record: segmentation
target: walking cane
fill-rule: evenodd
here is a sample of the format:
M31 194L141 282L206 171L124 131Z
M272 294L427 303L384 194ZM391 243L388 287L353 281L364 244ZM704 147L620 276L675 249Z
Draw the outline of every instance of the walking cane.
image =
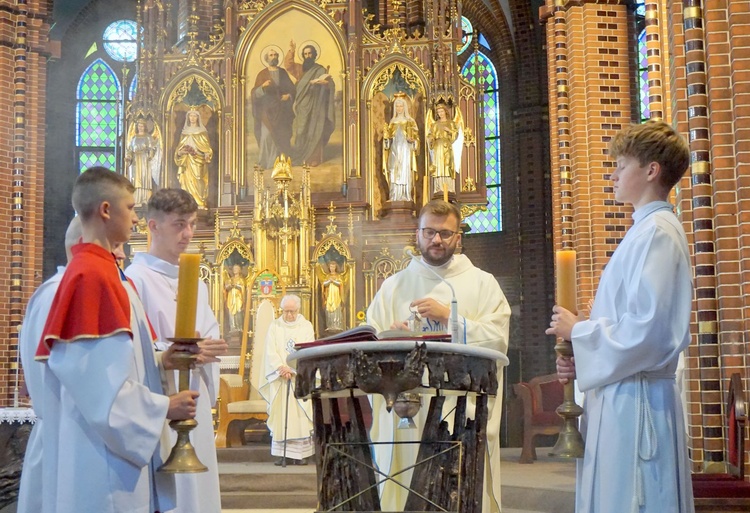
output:
M287 380L286 395L285 418L284 433L283 452L282 463L282 467L285 468L286 466L287 441L288 423L288 416L289 400L291 385L291 378Z

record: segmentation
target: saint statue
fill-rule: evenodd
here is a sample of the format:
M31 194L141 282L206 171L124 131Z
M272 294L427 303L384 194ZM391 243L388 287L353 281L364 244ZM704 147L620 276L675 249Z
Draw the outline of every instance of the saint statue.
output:
M347 274L339 272L338 263L334 260L329 260L326 264L318 263L319 278L321 283L322 294L325 316L325 332L338 332L346 329L344 319L344 297Z
M389 201L411 201L415 198L413 191L415 179L418 173L416 157L418 151L419 139L418 128L415 121L409 114L405 93L397 93L394 102L394 112L390 123L384 127L383 144L384 152L383 169L389 188Z
M178 167L178 177L181 188L187 191L194 197L200 208L207 209L208 189L208 163L212 160L213 150L210 145L207 131L203 124L200 114L197 110L192 109L187 112L184 125L179 142L176 149L174 159Z
M455 183L455 176L460 172L461 156L463 145L463 123L460 111L457 106L452 120L448 115L447 105L443 102L438 102L435 107L435 119L430 109L426 125L427 133L427 141L431 164L430 168L432 179L432 194L444 190L444 186L450 192L456 192Z
M225 302L228 314L229 326L229 332L241 332L243 329L245 292L246 286L241 266L235 263L232 267L232 272L231 277L225 269L224 284Z
M149 133L147 121L143 118L138 118L131 128L131 132L125 152L125 165L128 171L128 176L135 188L134 196L136 205L146 205L151 195L154 185L159 183L159 171L161 159L161 146L159 138L158 127L154 126L153 133Z

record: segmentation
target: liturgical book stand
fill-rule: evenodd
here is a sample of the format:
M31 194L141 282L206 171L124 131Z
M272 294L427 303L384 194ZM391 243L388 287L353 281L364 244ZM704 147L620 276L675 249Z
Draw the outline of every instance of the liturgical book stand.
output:
M443 511L462 513L481 513L486 445L486 427L488 416L488 397L497 393L497 367L509 364L506 356L494 350L452 343L408 340L385 340L387 341L338 343L305 348L289 356L288 362L297 368L296 397L312 399L316 450L319 511L347 511L370 512L381 511L377 484L390 477L375 468L372 458L371 445L358 396L377 393L383 395L386 403L398 407L397 398L403 392L419 393L429 398L427 420L422 429L422 437L404 512ZM445 422L441 423L443 403L450 394L457 397L452 434ZM474 419L466 418L467 399L471 395L476 403ZM429 385L422 385L424 375Z

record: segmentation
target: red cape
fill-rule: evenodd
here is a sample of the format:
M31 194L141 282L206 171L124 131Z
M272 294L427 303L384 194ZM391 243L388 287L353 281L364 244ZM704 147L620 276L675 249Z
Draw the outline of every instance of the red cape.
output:
M89 243L81 243L72 247L73 258L67 267L52 304L36 354L36 359L45 359L49 357L52 346L58 340L73 341L107 337L119 333L128 333L132 338L130 303L127 291L123 286L120 270L117 266L114 255L98 245Z

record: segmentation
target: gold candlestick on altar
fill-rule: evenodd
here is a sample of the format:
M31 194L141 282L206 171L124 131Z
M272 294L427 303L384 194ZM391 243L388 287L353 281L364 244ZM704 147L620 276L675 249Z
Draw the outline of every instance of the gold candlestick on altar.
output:
M177 306L175 324L175 337L168 340L172 342L185 345L196 344L202 339L196 337L195 326L197 306L200 255L188 254L181 254L179 260L179 267L177 297ZM194 418L184 420L172 420L169 426L177 432L177 440L167 460L158 470L167 473L195 473L208 471L207 467L201 463L196 454L194 446L190 443L189 432L199 424ZM192 353L184 351L172 353L172 359L179 372L179 391L189 390L190 371L196 356Z
M564 394L563 403L555 410L563 419L563 425L555 445L550 452L551 456L571 458L581 458L584 454L584 442L578 427L578 417L583 413L583 409L575 402L575 394L574 381L570 380L564 386ZM577 314L576 271L576 252L572 250L561 250L556 252L556 268L557 272L556 291L556 304L572 312ZM555 349L558 355L567 358L573 357L573 350L571 342L558 337Z

